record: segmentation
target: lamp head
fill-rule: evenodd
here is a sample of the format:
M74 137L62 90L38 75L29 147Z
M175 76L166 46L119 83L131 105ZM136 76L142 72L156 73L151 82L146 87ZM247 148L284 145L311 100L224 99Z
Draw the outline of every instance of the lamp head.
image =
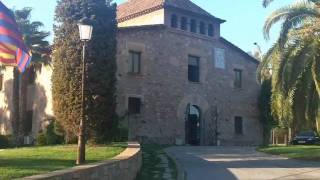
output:
M81 19L78 24L79 29L80 39L82 41L87 41L91 40L92 35L93 27L90 21L90 19L89 19L85 17Z

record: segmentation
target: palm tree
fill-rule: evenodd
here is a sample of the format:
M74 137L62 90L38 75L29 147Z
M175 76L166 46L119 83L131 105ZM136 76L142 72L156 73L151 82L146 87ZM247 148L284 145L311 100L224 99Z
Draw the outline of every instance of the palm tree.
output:
M268 40L270 30L275 23L282 22L280 35L277 41L269 50L264 57L259 69L260 73L260 78L263 79L263 76L268 69L270 64L272 65L272 110L273 114L280 122L284 127L292 127L295 132L303 128L315 127L317 116L319 115L318 108L320 105L320 20L320 0L310 0L308 1L299 1L292 4L281 8L273 12L267 19L264 26L264 36ZM266 6L273 0L264 0L262 5Z
M24 121L25 123L27 100L27 93L28 79L30 78L30 74L34 73L34 71L39 70L42 64L49 65L50 61L49 52L50 54L50 49L49 42L44 39L49 36L49 32L39 30L44 25L38 21L31 22L30 17L32 9L30 8L24 8L21 10L15 10L14 13L17 23L22 34L24 39L25 43L32 53L32 61L30 65L24 73L20 74L17 68L14 68L13 72L14 76L13 83L14 87L13 88L13 115L12 120L16 143L17 145L22 144L23 136L26 135Z

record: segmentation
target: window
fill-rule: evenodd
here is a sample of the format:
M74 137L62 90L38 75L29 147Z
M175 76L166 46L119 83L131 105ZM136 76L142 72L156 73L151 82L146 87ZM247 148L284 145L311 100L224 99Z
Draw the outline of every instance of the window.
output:
M236 69L234 70L235 74L234 87L237 88L242 88L242 70L238 69Z
M208 36L209 36L213 37L214 35L214 29L212 24L209 24L208 27Z
M176 28L178 27L177 20L177 15L173 14L172 16L171 14L171 27Z
M129 71L131 73L139 74L140 73L141 57L141 53L139 52L133 51L128 52L130 53Z
M188 80L192 82L199 82L199 78L200 74L199 69L199 61L200 63L199 59L201 58L193 56L189 56L188 61Z
M193 19L191 21L190 27L190 31L194 33L198 32L197 31L197 26L196 21L197 20Z
M205 29L205 23L204 22L200 22L200 34L204 34L202 35L206 34Z
M243 121L242 117L235 117L235 134L240 135L244 134L243 133Z
M140 114L141 110L141 99L139 98L133 97L129 97L128 102L128 108L129 114Z
M0 74L0 91L4 90L3 89L3 74Z
M182 17L181 20L181 29L183 30L187 30L187 18L186 17Z

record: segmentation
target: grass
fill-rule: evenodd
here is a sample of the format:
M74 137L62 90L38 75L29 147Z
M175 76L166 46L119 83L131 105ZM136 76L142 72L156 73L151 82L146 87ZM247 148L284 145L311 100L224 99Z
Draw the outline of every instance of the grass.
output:
M172 171L172 175L173 179L177 179L178 177L178 172L177 167L174 161L171 157L167 156L169 160L169 167Z
M75 166L75 162L77 151L76 145L62 145L58 146L32 147L25 148L21 148L0 150L0 180L7 179L19 178L48 172L56 170L63 169L70 167ZM122 144L118 143L120 144L115 144L103 146L87 146L86 153L86 157L87 163L91 163L99 161L108 159L115 156L120 153L126 148L126 144Z
M270 147L266 147L258 148L259 151L270 154L277 155L285 156L286 157L296 159L307 160L320 161L320 146L268 146Z
M142 152L143 164L141 170L137 176L137 180L161 180L163 179L163 175L165 172L165 168L160 166L158 166L162 163L160 158L159 155L163 155L168 158L168 166L170 170L172 178L177 180L177 169L175 164L173 160L163 151L163 147L162 147L158 145L142 145Z

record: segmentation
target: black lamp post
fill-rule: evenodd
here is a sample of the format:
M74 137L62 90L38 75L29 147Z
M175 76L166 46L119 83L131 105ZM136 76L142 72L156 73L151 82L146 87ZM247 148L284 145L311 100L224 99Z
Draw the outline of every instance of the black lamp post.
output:
M78 138L78 154L76 163L77 165L81 164L85 162L85 131L86 127L85 116L85 102L84 93L85 87L86 67L86 59L85 55L87 42L91 40L92 30L93 30L93 26L86 22L85 23L85 19L82 19L78 25L79 29L80 39L83 43L82 70L82 87L81 92L82 98L81 115L79 131Z

